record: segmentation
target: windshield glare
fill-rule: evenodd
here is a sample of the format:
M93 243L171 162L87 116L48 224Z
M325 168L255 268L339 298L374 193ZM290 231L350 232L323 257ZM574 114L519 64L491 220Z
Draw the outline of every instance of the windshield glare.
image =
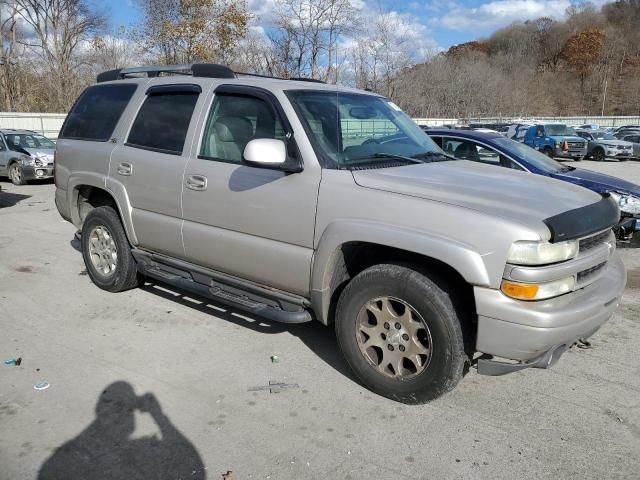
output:
M327 91L318 91L296 90L287 93L312 140L316 152L325 166L331 168L337 168L364 163L383 166L391 161L383 155L419 158L431 155L445 155L427 134L394 104L386 99L372 95Z
M548 124L544 126L546 134L550 136L575 136L576 132L574 128L563 124Z
M549 173L554 173L562 170L566 167L557 161L522 143L506 138L498 138L500 137L492 139L495 143L508 151L513 152L514 156L518 156L542 171Z

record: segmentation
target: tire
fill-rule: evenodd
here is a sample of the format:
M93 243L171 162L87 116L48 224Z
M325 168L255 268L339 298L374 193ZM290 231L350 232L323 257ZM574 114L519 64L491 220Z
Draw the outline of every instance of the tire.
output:
M395 264L380 264L367 269L353 278L340 295L336 311L335 328L339 346L350 368L365 386L376 393L399 402L410 404L424 403L439 397L454 388L462 378L469 358L465 352L461 320L454 305L449 289L435 277L430 278L406 266ZM429 353L422 356L421 364L403 358L396 371L386 364L386 359L406 355L416 351L416 346L430 345ZM371 307L385 311L387 303L399 317L395 317L403 324L390 320L388 329L372 312ZM406 321L409 308L414 321ZM403 344L398 335L404 339L404 350L400 351ZM369 329L370 336L363 332L363 328ZM383 345L390 351L387 358ZM380 320L384 319L384 314L379 312ZM403 328L396 330L398 324Z
M111 292L120 292L136 287L138 283L138 275L136 263L131 253L131 247L127 238L118 213L111 207L103 206L94 209L89 212L83 224L81 240L82 254L87 271L93 283L102 289Z
M554 158L553 151L549 148L544 148L542 153L543 153L549 157L550 158Z
M25 185L27 181L25 181L21 166L15 161L9 168L9 177L13 184L17 186Z
M599 148L596 148L593 153L593 157L594 161L599 161L601 162L605 160L605 153L603 149Z

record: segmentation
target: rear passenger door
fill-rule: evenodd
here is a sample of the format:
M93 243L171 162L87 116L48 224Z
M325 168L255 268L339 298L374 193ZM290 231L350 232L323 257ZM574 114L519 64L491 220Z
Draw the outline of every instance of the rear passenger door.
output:
M184 170L187 160L189 142L193 136L196 114L203 89L197 78L190 79L183 84L164 84L159 80L153 80L140 90L132 102L131 109L127 111L129 128L110 157L109 186L112 190L120 189L128 200L130 212L138 246L153 251L177 257L184 257L181 233L182 214L180 200Z
M273 138L286 141L289 158L299 157L294 132L277 97L262 88L224 85L216 89L215 95L208 103L209 109L200 122L201 138L195 142L185 173L182 201L184 212L183 236L186 254L190 261L212 269L301 295L308 294L320 169L318 165L305 165L300 173L291 173L243 164L243 151L249 141L256 138Z

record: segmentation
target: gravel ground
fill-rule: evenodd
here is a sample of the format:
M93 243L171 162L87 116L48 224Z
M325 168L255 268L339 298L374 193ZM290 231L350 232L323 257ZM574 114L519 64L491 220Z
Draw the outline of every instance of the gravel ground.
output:
M362 478L486 479L637 478L640 465L640 258L637 244L620 249L630 277L625 295L616 315L594 336L592 349L572 349L551 370L528 370L501 377L480 377L472 370L455 391L425 406L404 406L369 393L353 379L337 350L332 330L316 324L289 327L270 324L155 285L115 295L94 288L85 272L72 225L61 220L53 204L53 185L48 183L17 187L2 181L0 201L0 360L22 356L21 366L0 366L0 479L61 478L90 478L85 469L88 458L102 473L95 478L150 478L217 479L231 469L237 479ZM614 174L640 183L640 162L583 162L579 166ZM272 381L298 385L277 394L261 389ZM33 386L45 380L51 386L39 392Z

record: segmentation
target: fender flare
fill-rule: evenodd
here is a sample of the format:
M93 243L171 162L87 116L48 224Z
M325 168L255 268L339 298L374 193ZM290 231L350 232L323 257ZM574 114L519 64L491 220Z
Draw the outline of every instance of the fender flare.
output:
M106 192L113 198L115 203L128 239L131 245L137 245L137 239L131 218L131 205L125 190L121 189L117 192L107 187L107 179L102 175L96 174L92 172L84 171L80 172L75 172L68 178L67 197L67 202L72 207L70 213L72 223L80 228L82 224L79 211L78 200L79 189L84 186L89 186L98 188Z
M435 235L412 229L354 220L334 222L327 227L320 238L313 258L310 287L312 307L318 319L323 323L328 324L328 315L331 299L331 281L334 271L340 260L342 246L351 242L359 242L383 245L432 258L448 265L459 273L470 285L489 286L490 282L489 275L481 255L470 246L452 238Z

